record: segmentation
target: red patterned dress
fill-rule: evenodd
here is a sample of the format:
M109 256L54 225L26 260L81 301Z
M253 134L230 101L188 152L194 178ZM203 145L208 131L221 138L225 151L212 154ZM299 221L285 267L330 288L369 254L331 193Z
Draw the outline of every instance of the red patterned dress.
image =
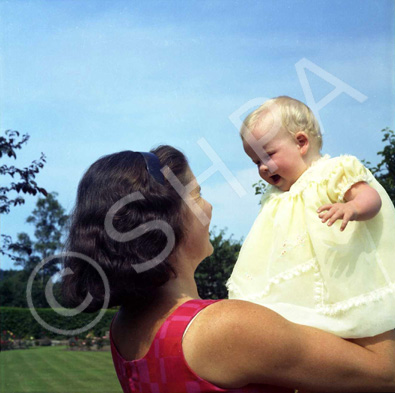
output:
M111 336L111 327L110 331L111 349L115 369L124 393L206 393L217 392L240 393L255 393L282 392L289 390L261 385L249 385L245 387L236 389L224 389L214 385L198 376L187 364L182 349L182 337L189 323L197 313L218 300L205 300L195 299L186 302L177 308L165 321L157 332L148 352L143 358L131 361L125 360L117 350Z

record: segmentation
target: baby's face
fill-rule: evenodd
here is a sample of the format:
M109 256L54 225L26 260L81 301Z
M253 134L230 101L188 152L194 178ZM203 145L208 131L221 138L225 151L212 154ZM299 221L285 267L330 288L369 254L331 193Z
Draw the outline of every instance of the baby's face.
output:
M267 182L283 191L288 191L295 182L307 168L299 146L295 138L282 127L275 131L269 125L264 122L260 122L258 126L243 137L243 146L246 153L257 166L261 178Z

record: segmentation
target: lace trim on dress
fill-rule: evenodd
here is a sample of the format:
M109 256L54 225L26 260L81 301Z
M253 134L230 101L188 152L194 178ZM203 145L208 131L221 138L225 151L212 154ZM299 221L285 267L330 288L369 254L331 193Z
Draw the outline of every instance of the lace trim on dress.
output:
M316 167L319 166L331 158L328 153L317 160L313 162L310 166L299 178L291 187L289 191L284 192L271 185L268 186L267 191L263 196L261 202L269 198L281 198L289 196L293 196L298 195L305 190L308 185L312 183L317 183L319 184L328 179L319 178L315 179L308 176L311 172L315 171Z
M229 291L233 292L238 296L251 301L256 300L265 296L270 292L272 286L284 281L289 280L313 269L319 271L317 263L315 259L313 259L301 265L299 265L294 268L278 274L270 279L265 287L262 291L258 293L253 295L249 295L245 296L234 283L230 278L226 284Z
M319 266L318 262L315 259L314 272L314 298L316 307L318 307L323 306L326 292L326 288L324 282Z
M377 302L383 300L386 296L395 294L395 282L385 287L377 289L369 293L365 294L349 299L345 301L339 302L332 305L323 305L318 307L318 311L322 313L327 315L332 316L345 312L352 308L366 305L370 303Z
M385 287L377 289L366 294L363 294L350 299L332 304L325 304L326 293L327 293L323 279L322 279L318 263L315 258L308 262L295 268L279 274L270 279L264 290L256 294L245 295L231 279L225 284L229 292L233 292L239 298L250 301L259 303L260 300L270 292L272 286L279 283L296 277L313 270L315 279L314 288L314 298L316 306L316 310L320 313L330 316L334 316L345 312L352 308L358 307L382 300L387 296L395 294L395 283L391 283Z

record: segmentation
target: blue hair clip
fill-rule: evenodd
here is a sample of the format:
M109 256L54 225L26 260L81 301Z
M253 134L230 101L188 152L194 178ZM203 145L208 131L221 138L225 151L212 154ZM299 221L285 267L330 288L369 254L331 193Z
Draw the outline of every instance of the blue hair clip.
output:
M135 152L138 154L142 155L145 161L147 171L157 182L163 185L164 183L164 176L162 172L161 171L161 164L158 157L153 153L149 152Z

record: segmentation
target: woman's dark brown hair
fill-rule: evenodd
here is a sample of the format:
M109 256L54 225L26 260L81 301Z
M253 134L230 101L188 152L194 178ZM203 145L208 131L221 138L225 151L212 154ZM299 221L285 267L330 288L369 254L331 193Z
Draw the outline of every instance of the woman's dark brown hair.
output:
M79 184L76 203L71 219L70 230L66 245L66 251L79 253L92 259L102 268L108 280L110 290L109 307L126 304L139 308L154 298L158 288L169 280L176 273L167 258L152 268L139 273L131 266L141 264L159 255L166 246L168 239L162 229L151 230L130 241L122 242L112 239L105 228L105 218L111 207L122 198L138 191L144 198L129 203L117 210L112 220L115 230L121 233L126 233L143 224L155 220L165 221L173 230L175 243L173 249L173 253L185 235L184 226L185 206L181 197L167 180L162 185L148 173L144 159L141 154L129 150L101 157L87 170ZM93 299L84 311L93 312L103 307L105 291L103 281L96 268L80 258L68 255L64 260L64 268L70 268L73 273L62 277L62 291L68 307L75 307L81 304L89 293ZM187 159L181 152L170 146L162 146L150 151L158 157L162 167L168 166L184 186L191 180Z

